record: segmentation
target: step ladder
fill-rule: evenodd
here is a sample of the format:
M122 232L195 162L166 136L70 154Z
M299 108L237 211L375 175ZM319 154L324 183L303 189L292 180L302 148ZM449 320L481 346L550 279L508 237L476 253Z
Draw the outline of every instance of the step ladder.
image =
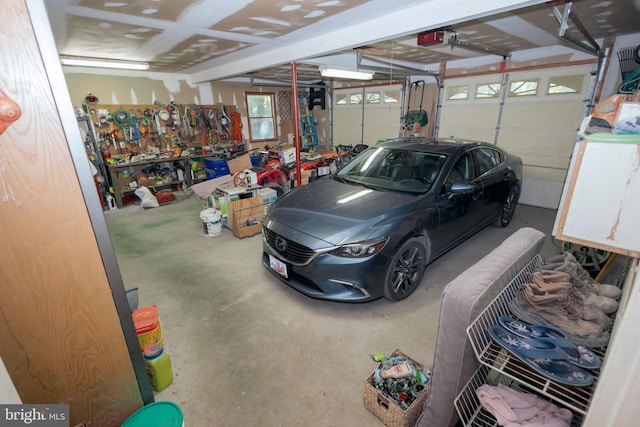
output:
M301 149L309 152L318 150L319 142L314 117L312 113L308 111L307 96L299 94L298 96L300 109Z

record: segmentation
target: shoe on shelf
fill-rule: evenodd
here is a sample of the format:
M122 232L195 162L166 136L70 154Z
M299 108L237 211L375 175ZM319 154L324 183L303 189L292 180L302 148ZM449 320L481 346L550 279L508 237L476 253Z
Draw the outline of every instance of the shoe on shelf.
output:
M488 333L495 342L521 361L540 374L554 381L559 383L578 387L591 385L595 380L593 376L579 367L569 362L566 353L558 348L555 344L540 340L523 338L512 333L499 325L491 325L488 329Z
M593 348L603 347L608 344L610 335L600 323L583 319L584 314L578 312L575 306L575 298L570 297L571 290L569 284L561 284L553 289L543 292L536 286L530 283L526 283L518 294L510 301L509 306L511 313L520 319L531 324L536 324L548 326L558 329L565 333L567 338L578 344Z
M621 289L616 286L608 284L602 284L594 280L588 272L576 259L570 252L564 252L563 254L554 256L547 259L540 268L542 269L566 272L570 275L573 283L578 288L584 288L584 292L590 292L605 297L611 298L617 300L621 297L622 293Z
M601 367L603 361L592 351L583 345L578 345L566 338L566 335L561 331L557 329L542 325L533 325L506 315L499 316L499 324L512 333L523 338L531 339L535 339L552 343L565 352L568 360L575 365L585 369L597 369Z
M611 318L607 314L599 305L612 309L611 302L615 305L615 310L617 310L617 302L611 299L601 300L603 297L589 294L590 299L586 301L582 294L577 291L570 281L561 281L564 279L569 279L569 275L563 272L554 273L553 271L545 270L539 270L532 273L530 286L537 295L563 293L570 299L573 307L581 319L588 321L593 321L601 325L605 330L611 328L612 324ZM555 281L548 281L549 276Z
M593 306L600 310L606 314L614 314L618 309L618 302L613 298L602 296L592 291L592 288L581 286L576 286L569 274L561 271L541 269L536 271L532 275L532 281L534 277L539 281L558 283L569 281L573 284L573 290L582 298L584 306Z

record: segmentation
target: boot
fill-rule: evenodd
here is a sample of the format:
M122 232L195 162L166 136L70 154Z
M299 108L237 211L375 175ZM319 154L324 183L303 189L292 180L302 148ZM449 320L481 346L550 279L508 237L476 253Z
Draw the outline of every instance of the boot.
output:
M562 284L550 287L546 291L532 283L526 283L523 288L523 292L517 296L514 300L518 307L518 311L522 310L529 314L544 320L544 323L561 330L568 334L579 337L586 338L596 338L603 334L604 330L598 323L589 321L582 319L575 308L571 303L569 296L570 285L566 284ZM521 312L514 313L519 317Z
M609 329L612 325L612 321L602 309L596 305L597 299L602 297L593 295L588 302L580 294L576 292L573 286L570 282L561 280L569 278L567 273L543 270L532 272L530 284L535 293L540 295L547 294L566 293L567 297L570 301L573 308L581 319L597 323L604 329ZM556 282L548 281L547 277L557 281ZM545 272L549 273L545 276Z
M602 296L589 290L590 288L583 286L578 286L572 281L574 290L580 297L584 306L594 306L606 314L611 314L616 312L618 308L618 302L612 298ZM545 269L534 272L541 275L543 280L546 282L550 282L561 283L570 280L571 276L567 273L555 270L543 270Z
M584 288L583 292L589 292L616 300L620 298L622 293L621 289L616 286L608 284L602 284L595 281L569 251L565 253L548 258L541 268L547 270L563 271L570 275L574 284L577 288Z

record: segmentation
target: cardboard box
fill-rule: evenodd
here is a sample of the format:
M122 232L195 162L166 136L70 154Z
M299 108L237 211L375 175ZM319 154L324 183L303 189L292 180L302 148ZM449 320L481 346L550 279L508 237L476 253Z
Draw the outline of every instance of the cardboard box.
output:
M301 173L301 185L305 185L308 184L312 176L315 176L315 171L311 170L302 170ZM297 186L298 186L297 181L297 175L294 171L291 174L291 183L290 187L293 188Z
M282 165L287 165L291 163L295 163L296 161L296 153L295 146L291 148L283 149L283 150L279 152L279 159Z
M252 167L250 155L248 152L234 159L228 160L227 162L229 170L232 175L236 173Z
M427 399L430 391L431 382L429 377L429 382L407 409L403 410L400 406L386 396L372 384L372 374L365 380L364 387L364 406L375 415L388 427L409 427L413 426L418 417L423 410L423 406ZM424 372L424 366L412 358L403 353L397 348L390 356L402 356L414 362L415 366Z
M262 221L264 217L263 197L259 196L230 202L228 206L230 223L231 228L235 236L241 238L255 235L262 231Z

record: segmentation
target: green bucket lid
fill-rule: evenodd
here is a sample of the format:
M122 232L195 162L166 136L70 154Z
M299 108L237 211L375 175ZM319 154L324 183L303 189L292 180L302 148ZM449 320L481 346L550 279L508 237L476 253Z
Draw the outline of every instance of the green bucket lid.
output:
M585 135L583 139L590 142L605 142L628 143L632 143L636 144L640 143L640 134L620 134L603 132L601 133L594 133L589 135Z
M147 405L139 409L127 418L121 427L183 427L183 415L179 406L173 402L167 401L159 401Z

